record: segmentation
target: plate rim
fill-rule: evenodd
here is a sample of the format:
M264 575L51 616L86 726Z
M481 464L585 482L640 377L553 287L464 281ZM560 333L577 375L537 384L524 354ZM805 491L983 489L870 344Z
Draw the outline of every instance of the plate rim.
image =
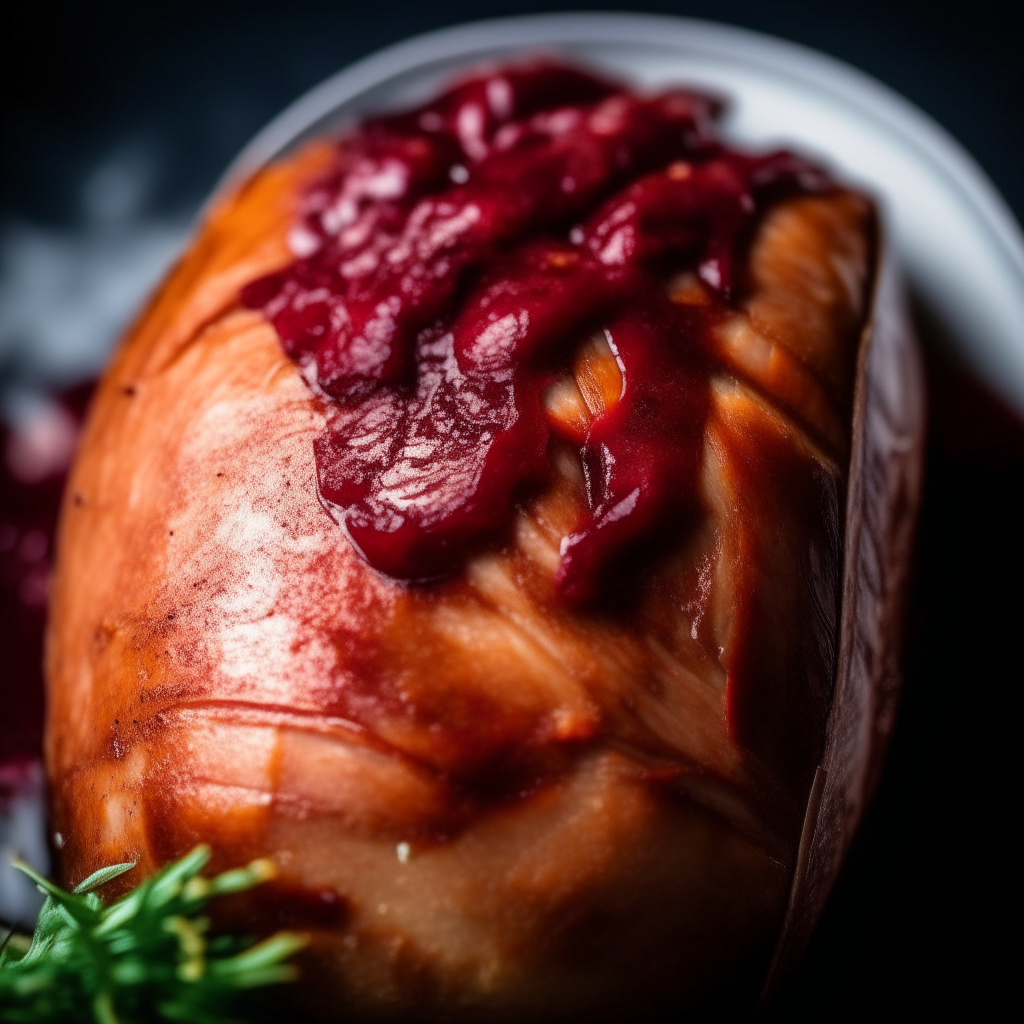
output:
M957 348L979 376L1020 415L1024 415L1024 337L1016 329L1017 310L1024 317L1024 235L1011 208L976 160L944 127L897 91L844 61L797 43L751 29L703 19L661 14L587 11L539 13L479 20L433 30L384 47L340 69L288 105L251 139L232 162L214 190L204 210L247 177L317 130L328 131L346 104L397 77L461 61L483 60L507 50L621 44L716 57L828 96L828 101L886 135L956 200L976 235L1001 268L989 294L973 282L974 295L1011 294L1012 314L997 314L999 338L974 342L962 323L953 330Z
M896 90L846 62L809 47L767 33L709 20L661 14L613 12L555 12L477 20L426 32L379 49L337 71L286 106L244 146L220 180L213 194L280 155L295 136L327 118L341 105L395 75L396 71L483 51L542 43L538 29L558 30L547 34L549 44L624 42L674 47L685 40L674 38L685 32L688 48L718 51L720 55L762 66L776 74L802 82L812 79L844 106L866 112L912 144L983 213L983 219L1024 279L1024 236L1011 208L977 161L947 129Z

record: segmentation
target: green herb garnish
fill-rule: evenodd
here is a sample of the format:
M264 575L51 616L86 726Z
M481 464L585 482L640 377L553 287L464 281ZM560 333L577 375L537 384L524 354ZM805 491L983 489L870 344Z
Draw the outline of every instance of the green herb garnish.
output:
M304 937L283 931L260 943L229 935L207 936L209 920L199 914L211 897L244 891L274 876L273 864L265 860L206 879L198 875L210 857L210 848L201 845L180 860L169 865L123 897L107 906L94 890L131 869L133 864L119 864L96 871L72 892L64 891L19 861L14 863L46 896L33 937L10 934L0 949L0 1019L6 1022L116 1024L139 1024L162 1020L206 1024L226 1024L239 1020L231 1014L244 990L294 980L297 968L284 962L305 944Z

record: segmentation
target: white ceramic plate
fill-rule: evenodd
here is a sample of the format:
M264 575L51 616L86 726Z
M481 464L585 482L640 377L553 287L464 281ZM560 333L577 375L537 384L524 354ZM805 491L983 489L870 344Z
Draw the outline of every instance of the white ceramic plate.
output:
M912 288L939 321L964 358L992 388L1024 415L1024 238L1008 207L975 162L943 129L903 98L863 73L808 49L746 30L694 20L647 15L586 13L542 15L480 22L427 34L378 52L338 73L294 103L257 135L228 170L227 185L311 136L340 129L372 111L405 106L425 98L461 67L526 51L551 50L647 88L682 83L706 87L726 95L733 102L724 127L729 138L748 146L788 145L821 157L846 180L866 188L880 199L892 240Z

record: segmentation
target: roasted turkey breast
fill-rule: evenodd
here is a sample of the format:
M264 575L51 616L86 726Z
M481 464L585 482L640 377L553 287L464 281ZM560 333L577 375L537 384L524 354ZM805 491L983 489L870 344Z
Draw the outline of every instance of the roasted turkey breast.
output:
M851 456L865 445L854 414L877 297L878 232L871 202L839 187L785 196L769 204L745 247L745 282L727 302L685 266L664 279L675 306L719 308L699 370L706 404L696 443L696 501L661 523L650 542L635 546L596 600L567 601L556 585L561 551L587 509L588 489L578 443L628 388L609 333L588 331L544 390L549 477L518 498L508 531L469 550L454 572L412 584L374 569L323 505L314 450L337 404L284 349L270 318L239 300L245 285L290 265L303 198L336 160L334 146L319 142L262 172L212 209L189 249L120 348L97 393L64 503L48 645L47 761L52 787L52 825L62 876L72 884L101 865L131 859L147 872L204 841L214 848L214 869L271 856L281 877L241 915L257 928L283 920L312 934L296 996L313 1014L486 1019L637 1016L663 1006L720 1013L754 1005L786 918L812 784L825 750L841 639L842 585Z

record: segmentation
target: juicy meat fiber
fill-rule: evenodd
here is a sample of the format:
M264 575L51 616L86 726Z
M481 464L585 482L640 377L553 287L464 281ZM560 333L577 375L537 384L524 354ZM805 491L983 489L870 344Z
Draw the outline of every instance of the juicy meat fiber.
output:
M547 391L553 482L518 511L507 545L473 555L456 577L416 588L370 570L318 502L313 445L331 410L306 384L263 315L239 304L241 286L286 265L301 191L332 159L320 144L260 174L218 208L119 351L99 390L65 500L48 648L47 756L61 874L73 883L100 865L133 858L144 872L206 840L219 868L270 855L282 871L275 913L314 934L304 983L292 993L328 1019L337 1014L604 1019L666 1005L723 1011L752 1003L781 925L808 793L821 750L835 667L844 504L855 360L873 283L873 213L867 200L842 190L778 203L758 226L749 257L750 291L715 328L696 508L665 545L644 554L615 602L577 610L557 598L559 546L586 508L582 470L569 442L617 398L617 380L601 338L580 343L573 370ZM675 303L709 302L704 283L685 274L670 284Z

